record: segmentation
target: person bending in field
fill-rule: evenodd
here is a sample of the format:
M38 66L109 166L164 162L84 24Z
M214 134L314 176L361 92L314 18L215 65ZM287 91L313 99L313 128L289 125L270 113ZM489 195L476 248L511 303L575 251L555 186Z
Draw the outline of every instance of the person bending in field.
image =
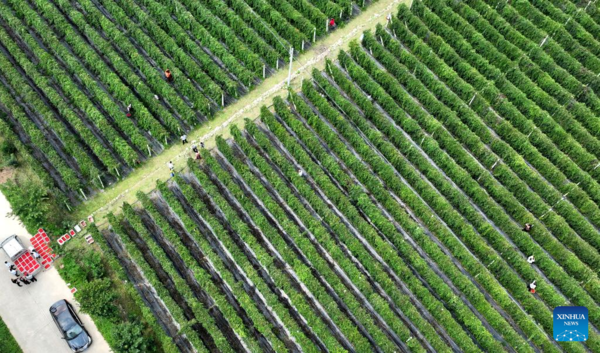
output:
M535 293L535 290L537 286L535 284L536 281L534 280L533 282L528 285L529 292L531 293Z
M528 232L530 232L533 226L531 224L527 223L526 223L523 229L523 231Z
M535 261L535 259L533 255L532 255L527 258L527 262L530 264L533 264Z
M127 109L127 113L126 116L128 117L132 117L132 116L134 112L134 107L133 109L132 104L129 104L126 109Z
M330 30L332 30L336 28L337 26L334 18L331 18L329 22L329 26Z
M165 73L165 77L168 82L173 82L174 79L172 74L170 70L168 68L166 71L165 69L164 75Z

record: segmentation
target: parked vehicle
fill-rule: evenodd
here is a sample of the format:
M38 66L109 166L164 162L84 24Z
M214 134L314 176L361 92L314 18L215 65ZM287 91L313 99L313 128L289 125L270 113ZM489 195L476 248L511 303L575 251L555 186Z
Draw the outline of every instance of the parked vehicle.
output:
M92 339L70 303L65 300L60 300L52 305L49 310L54 321L69 346L73 352L81 352L87 349L92 343Z
M0 242L0 246L7 256L17 267L20 272L26 272L34 275L42 269L41 265L36 261L29 250L25 248L17 235L12 235Z

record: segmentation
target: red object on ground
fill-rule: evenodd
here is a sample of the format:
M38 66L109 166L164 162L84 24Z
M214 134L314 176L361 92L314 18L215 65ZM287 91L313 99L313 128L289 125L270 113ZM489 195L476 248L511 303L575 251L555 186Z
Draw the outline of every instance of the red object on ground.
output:
M27 272L28 273L34 273L38 270L39 270L41 265L37 262L29 252L26 252L26 253L22 255L16 260L14 262L18 269L21 273Z
M70 230L69 234L72 236L75 236L76 232L74 230Z
M335 25L335 19L333 18L332 17L329 23L329 25L330 27L334 27Z
M72 295L73 294L78 291L77 290L76 288L72 288L71 291Z
M52 249L48 245L50 240L45 231L37 234L30 239L32 245L36 251L40 254L41 258L41 262L45 269L48 269L51 265L56 255L54 254ZM63 244L60 242L59 240L59 244Z

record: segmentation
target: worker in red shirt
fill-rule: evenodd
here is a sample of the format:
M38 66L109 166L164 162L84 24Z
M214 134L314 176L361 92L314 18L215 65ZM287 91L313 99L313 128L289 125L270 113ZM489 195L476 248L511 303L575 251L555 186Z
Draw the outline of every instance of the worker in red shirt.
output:
M336 27L336 23L334 18L331 18L329 22L329 26L331 30L335 29Z
M173 76L170 70L168 69L164 71L166 79L169 82L173 82Z

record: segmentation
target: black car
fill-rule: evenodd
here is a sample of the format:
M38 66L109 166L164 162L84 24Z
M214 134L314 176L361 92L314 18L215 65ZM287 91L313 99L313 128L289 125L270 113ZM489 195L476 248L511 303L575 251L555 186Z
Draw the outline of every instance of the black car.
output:
M92 338L86 330L83 324L75 312L71 304L65 300L60 300L52 305L49 310L54 321L71 349L75 352L81 352L87 349L92 344Z

